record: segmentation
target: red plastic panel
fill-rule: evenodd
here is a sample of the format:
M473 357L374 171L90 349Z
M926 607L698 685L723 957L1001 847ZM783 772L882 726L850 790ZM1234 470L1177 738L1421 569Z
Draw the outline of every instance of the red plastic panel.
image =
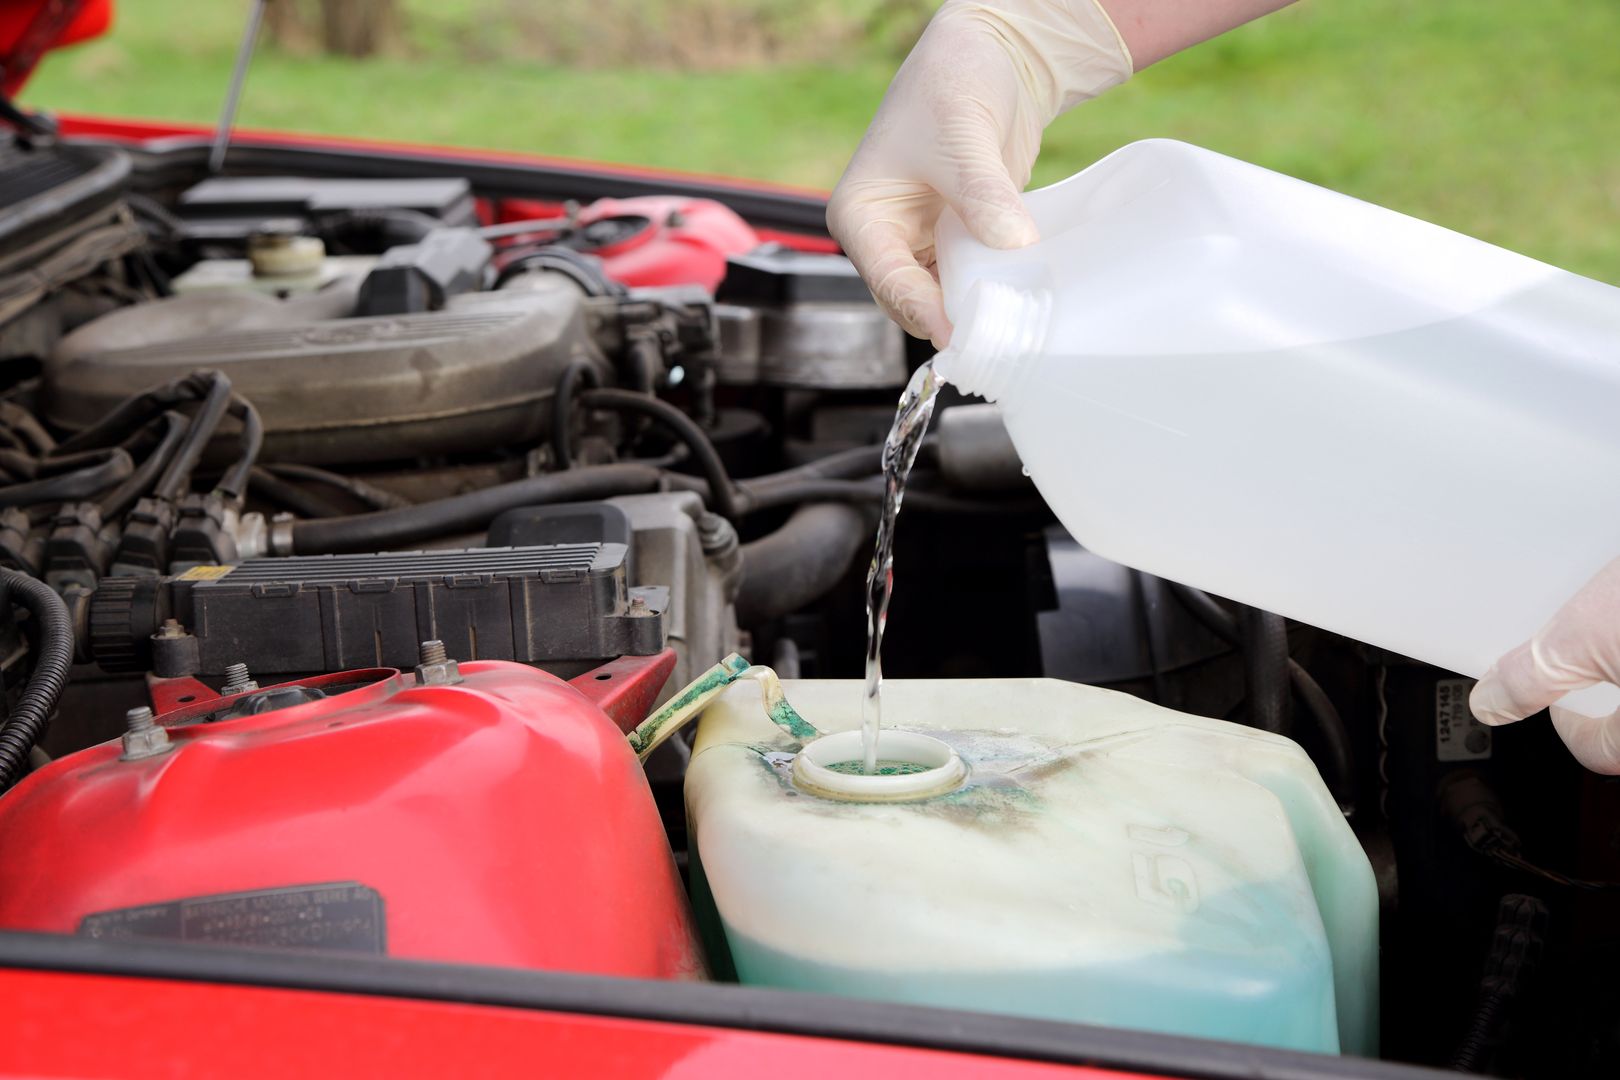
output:
M174 749L159 756L124 762L117 742L69 755L30 775L0 801L6 858L0 861L0 927L73 933L90 914L101 933L118 934L163 923L166 934L266 944L341 943L376 948L379 919L339 896L324 908L319 897L244 901L238 913L176 902L235 893L352 882L380 894L387 955L645 977L694 978L703 972L686 902L646 778L617 724L580 691L554 676L514 663L481 661L462 664L463 684L421 686L387 668L313 680L331 689L338 680L366 683L360 689L257 716L173 726L220 707L221 700L202 700L165 716Z
M814 1038L525 1010L308 992L18 971L0 971L0 1000L6 1001L7 1037L0 1041L0 1076L234 1077L359 1076L419 1077L588 1077L603 1080L825 1080L829 1077L881 1077L892 1080L1154 1080L1141 1074Z
M663 286L694 283L712 292L724 277L726 258L753 250L760 244L757 234L738 214L715 200L675 196L642 196L630 198L597 200L583 209L576 218L581 226L612 218L646 218L647 226L620 242L594 250L609 276L630 286Z

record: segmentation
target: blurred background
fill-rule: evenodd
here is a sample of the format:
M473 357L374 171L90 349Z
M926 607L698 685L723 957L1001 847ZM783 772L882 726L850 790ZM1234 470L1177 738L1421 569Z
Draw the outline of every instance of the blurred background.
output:
M834 184L894 70L935 6L932 0L274 0L240 112L239 126L505 149L759 179L821 189ZM1611 282L1620 276L1620 0L1307 0L1297 6L1176 57L1060 120L1048 132L1034 183L1057 181L1131 140L1156 135L1184 139L1314 181ZM110 36L48 57L25 93L29 105L52 110L212 123L218 115L248 0L123 0Z

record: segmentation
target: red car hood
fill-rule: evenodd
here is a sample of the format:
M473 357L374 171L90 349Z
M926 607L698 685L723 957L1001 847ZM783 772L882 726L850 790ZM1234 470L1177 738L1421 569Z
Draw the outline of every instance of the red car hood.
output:
M43 56L53 48L85 40L103 34L111 25L115 0L0 0L0 88L8 98L16 95Z

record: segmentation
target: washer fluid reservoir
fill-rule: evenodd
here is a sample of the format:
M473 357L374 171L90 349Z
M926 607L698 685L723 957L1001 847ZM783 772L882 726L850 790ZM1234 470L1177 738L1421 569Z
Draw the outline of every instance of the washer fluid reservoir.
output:
M718 968L727 947L739 981L892 1001L973 1009L1329 1052L1372 1054L1377 1050L1377 897L1371 866L1307 755L1291 740L1223 722L1176 713L1118 693L1052 680L886 681L880 776L858 776L861 686L852 680L783 683L793 707L826 734L803 749L767 718L756 684L736 683L704 714L686 781L695 899Z

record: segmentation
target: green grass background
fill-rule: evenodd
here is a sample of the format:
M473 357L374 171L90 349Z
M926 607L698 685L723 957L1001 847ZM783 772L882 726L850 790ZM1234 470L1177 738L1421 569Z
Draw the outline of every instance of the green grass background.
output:
M1174 58L1062 118L1049 129L1034 183L1059 180L1127 141L1156 135L1185 139L1422 217L1589 275L1620 283L1620 2L1613 0L1309 0ZM398 54L358 62L262 49L249 78L239 123L245 126L519 150L822 186L833 184L880 97L896 61L892 49L849 48L834 62L724 71L647 70L631 63L589 71L526 60L503 47L502 8L469 0L410 0L411 40ZM24 95L30 104L59 110L212 122L219 108L245 5L239 0L123 0L111 35L49 57Z

